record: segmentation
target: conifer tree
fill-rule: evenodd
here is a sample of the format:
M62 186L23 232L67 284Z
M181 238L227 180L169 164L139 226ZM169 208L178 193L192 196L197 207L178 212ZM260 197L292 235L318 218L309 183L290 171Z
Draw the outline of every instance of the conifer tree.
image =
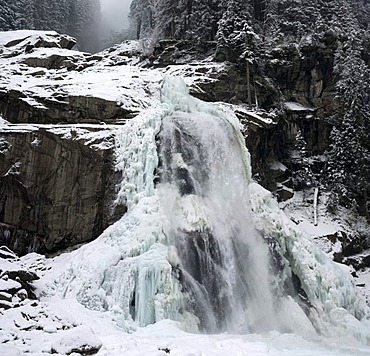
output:
M221 19L218 24L217 39L218 51L222 51L224 49L235 57L243 56L244 57L253 57L256 49L256 44L259 39L252 26L252 8L250 4L242 0L233 0L229 1L225 1L225 10Z
M353 36L338 52L336 60L336 71L340 77L337 86L337 93L339 101L342 105L341 110L342 115L338 118L331 134L332 149L329 155L328 169L330 185L334 190L339 198L340 203L349 207L358 207L361 212L369 218L368 204L370 189L370 143L369 139L370 125L370 70L361 56L361 42Z

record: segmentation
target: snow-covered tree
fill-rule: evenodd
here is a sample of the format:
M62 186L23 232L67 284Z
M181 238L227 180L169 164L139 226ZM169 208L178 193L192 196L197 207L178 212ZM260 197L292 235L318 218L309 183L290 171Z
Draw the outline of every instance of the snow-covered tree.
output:
M186 37L199 42L204 41L210 40L214 40L217 32L218 26L218 22L221 18L220 7L220 1L216 0L199 0L192 2L191 11L188 15L188 24L186 33Z
M137 39L148 37L150 37L154 30L155 26L155 6L156 0L133 0L130 6L130 15L129 15L132 28L136 35Z
M12 30L28 28L32 28L32 11L30 2L26 0L0 0L0 30Z
M330 159L328 163L329 179L331 186L337 194L341 203L350 207L357 206L361 212L369 218L368 203L370 191L370 142L369 138L370 126L370 71L369 67L362 58L360 41L353 36L338 52L336 60L336 70L340 78L337 85L337 91L338 99L341 104L341 113L331 134L332 149L329 155Z
M264 34L268 43L291 42L291 41L296 42L301 38L311 33L316 19L319 13L319 4L320 0L266 0L264 22Z
M232 56L237 57L241 56L249 58L254 57L256 49L257 51L256 45L259 40L259 38L254 31L252 21L252 7L249 3L242 0L232 0L230 1L225 1L225 11L224 11L221 19L218 24L217 39L218 51L222 51L226 48L226 53L228 53Z

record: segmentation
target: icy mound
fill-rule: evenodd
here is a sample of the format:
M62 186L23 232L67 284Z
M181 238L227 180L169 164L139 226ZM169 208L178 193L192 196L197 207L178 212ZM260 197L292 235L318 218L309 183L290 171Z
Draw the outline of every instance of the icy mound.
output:
M363 297L358 293L353 280L346 266L335 263L297 229L279 208L277 203L269 192L256 183L251 183L249 187L251 205L256 226L267 235L278 241L282 254L285 258L285 263L299 278L310 303L309 316L317 331L327 336L352 335L366 343L370 341L370 311Z

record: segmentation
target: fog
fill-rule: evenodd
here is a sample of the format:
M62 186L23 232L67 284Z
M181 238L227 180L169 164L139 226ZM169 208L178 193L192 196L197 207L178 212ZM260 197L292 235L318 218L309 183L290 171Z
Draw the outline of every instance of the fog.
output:
M103 21L107 30L119 31L123 29L128 27L128 19L129 7L131 3L131 0L100 0L101 4L101 9L103 17Z

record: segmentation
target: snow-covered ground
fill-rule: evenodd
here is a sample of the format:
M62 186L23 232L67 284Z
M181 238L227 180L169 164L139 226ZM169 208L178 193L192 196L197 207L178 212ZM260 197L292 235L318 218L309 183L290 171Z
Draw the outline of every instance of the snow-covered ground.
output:
M89 310L84 307L73 298L53 297L45 297L38 301L26 300L20 303L19 307L0 312L0 355L8 356L29 355L35 356L48 355L63 355L87 345L99 349L98 355L105 356L162 356L166 355L187 356L288 356L361 356L370 355L370 348L350 338L326 338L318 336L307 338L293 334L286 334L273 331L263 334L235 335L226 333L211 335L189 333L182 330L180 324L170 320L163 320L147 327L139 327L134 331L129 333L118 327L113 321L110 313ZM35 254L30 254L13 263L13 267L34 270L42 274L46 272L44 258ZM76 356L80 354L76 352L71 354ZM0 263L0 269L5 267ZM52 267L51 262L47 268Z

